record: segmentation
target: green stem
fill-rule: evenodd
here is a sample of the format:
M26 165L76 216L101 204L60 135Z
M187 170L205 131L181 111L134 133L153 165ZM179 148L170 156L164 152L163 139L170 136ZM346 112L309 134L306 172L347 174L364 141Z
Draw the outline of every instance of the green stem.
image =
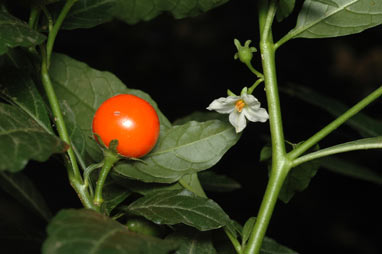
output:
M372 138L367 138L353 141L340 144L313 152L302 156L294 160L293 161L292 166L295 167L299 165L308 161L328 156L340 153L344 153L346 152L359 150L378 149L382 149L382 137L376 137Z
M237 254L242 254L243 249L242 248L241 244L239 242L236 238L236 237L232 235L226 227L224 228L224 232L225 232L227 236L230 240L233 246L236 251Z
M120 159L120 156L112 151L108 150L105 150L104 155L104 157L103 166L101 170L97 181L95 193L93 202L96 206L100 207L103 202L102 192L104 184L109 173L114 164Z
M382 95L382 86L373 92L344 113L325 127L311 137L300 145L295 149L288 153L288 157L291 161L297 158L325 137L332 132L337 128L372 102Z
M244 250L243 254L256 254L260 253L260 249L265 235L277 201L279 193L290 168L289 163L278 163L276 167L272 167L270 178L258 213L257 219L246 246ZM286 162L285 160L282 162Z
M94 209L94 205L92 204L91 199L87 191L83 189L83 183L79 168L77 163L75 154L72 148L70 139L58 101L57 97L54 90L48 71L46 56L44 48L41 48L42 58L41 72L42 82L45 92L48 98L49 103L53 114L56 127L58 133L60 138L69 145L67 152L68 157L67 160L68 177L72 186L75 190L80 198L81 202L83 203L84 207Z
M52 52L55 39L66 16L70 10L73 5L77 0L67 0L56 21L52 28L52 29L49 33L47 41L46 49L47 53L47 59L48 67L50 64L50 60Z
M270 178L258 214L255 224L243 253L246 254L258 254L267 229L282 186L291 166L290 162L286 156L285 145L282 123L281 112L277 82L275 62L275 49L273 43L271 28L276 9L276 1L270 1L268 6L268 1L262 0L259 4L260 45L260 49L262 56L262 61L266 93L267 97L272 145L272 168Z
M258 71L254 68L250 62L247 62L245 63L246 65L252 73L256 75L258 79L262 79L264 78L263 74Z
M38 19L40 11L40 8L36 7L37 6L32 6L28 22L28 24L30 28L35 29Z

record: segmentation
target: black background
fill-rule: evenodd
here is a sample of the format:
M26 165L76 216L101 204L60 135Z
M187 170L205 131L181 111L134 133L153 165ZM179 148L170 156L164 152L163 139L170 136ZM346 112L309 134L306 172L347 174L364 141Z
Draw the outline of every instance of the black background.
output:
M168 15L163 15L149 22L143 22L133 26L116 21L86 30L61 31L56 39L55 51L67 54L76 59L87 63L93 68L112 72L129 87L143 90L151 95L166 116L172 121L196 110L203 111L213 99L226 95L227 87L238 94L242 87L251 85L256 79L239 61L232 60L235 50L233 39L237 38L242 42L250 38L258 49L258 28L255 1L232 1L208 13L194 18L175 20ZM374 254L380 253L381 201L380 186L334 174L324 169L320 169L307 190L296 195L288 205L278 202L268 232L269 236L301 253L351 253ZM295 39L282 46L277 53L277 65L279 85L283 87L292 82L312 88L345 103L350 106L379 86L382 79L382 38L379 26L356 35L329 39ZM259 163L259 153L269 135L269 123L250 123L238 144L229 151L213 170L230 176L242 183L243 189L227 194L207 193L212 198L218 202L231 217L242 223L250 216L255 216L265 189L267 180L266 165ZM57 159L53 158L43 165L31 161L25 171L30 176L44 195L55 213L61 208L82 207L69 185L65 170ZM306 139L332 120L332 116L295 98L281 93L281 103L286 139L296 143ZM1 209L0 217L9 216L18 221L23 220L28 224L45 225L36 218L26 217L21 208L8 196L1 191L0 198L7 209ZM380 151L350 153L348 157L380 173L381 167ZM344 125L320 143L321 147L359 138L359 134ZM275 26L274 35L276 41L295 25L296 14L286 21ZM370 116L380 117L381 101L369 105L366 111ZM255 90L255 96L266 106L264 90L260 87ZM255 55L254 64L260 69L260 57ZM22 253L33 253L30 249Z

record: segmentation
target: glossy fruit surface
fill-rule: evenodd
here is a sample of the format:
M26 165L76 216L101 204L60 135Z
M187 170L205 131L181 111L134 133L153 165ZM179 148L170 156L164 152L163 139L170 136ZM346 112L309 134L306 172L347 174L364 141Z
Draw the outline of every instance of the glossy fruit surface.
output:
M104 144L108 147L111 140L116 139L119 141L117 148L118 153L126 157L133 158L139 158L145 155L152 150L156 143L159 135L160 128L160 124L158 116L154 108L146 101L134 95L126 94L121 94L110 98L103 102L94 115L92 129L93 127L93 133L98 135L102 140Z

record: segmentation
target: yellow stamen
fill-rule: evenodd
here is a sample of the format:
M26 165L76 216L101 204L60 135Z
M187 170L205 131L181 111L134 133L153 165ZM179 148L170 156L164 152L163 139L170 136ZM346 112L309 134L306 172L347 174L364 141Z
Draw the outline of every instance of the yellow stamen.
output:
M241 112L245 105L246 105L244 101L242 99L238 100L235 104L235 109L239 112Z

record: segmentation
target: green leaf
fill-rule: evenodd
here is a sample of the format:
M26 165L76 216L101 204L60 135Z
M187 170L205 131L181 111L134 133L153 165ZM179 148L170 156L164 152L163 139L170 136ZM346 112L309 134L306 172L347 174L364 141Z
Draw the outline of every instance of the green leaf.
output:
M307 188L311 180L315 175L320 166L319 160L313 160L303 164L299 163L295 163L293 168L291 169L286 178L280 191L278 198L285 203L289 202L295 194L297 192L301 192ZM299 146L302 142L298 144L287 143L288 151L291 148L295 148ZM310 150L315 151L319 149L318 144ZM268 169L270 174L271 170L271 164L269 163ZM268 158L271 159L271 156Z
M305 1L298 17L296 27L289 32L288 37L297 38L321 38L342 36L361 32L366 29L376 26L382 23L382 2L373 0L331 0L332 5L315 0L305 0Z
M254 227L256 221L256 217L250 217L245 223L242 232L242 246L246 246L245 245L247 242Z
M86 28L90 28L110 21L113 17L110 12L111 8L115 5L118 0L77 0L77 1L70 10L64 21L62 25L62 29L73 30L71 29ZM55 8L56 12L55 16L58 16L62 7L65 3L60 3Z
M37 89L33 81L24 71L18 70L14 68L2 68L0 71L0 96L9 102L15 104L20 108L32 118L47 132L53 134L53 132L48 114L45 103L43 99Z
M280 0L278 3L278 8L276 14L276 18L278 22L280 22L289 16L292 12L295 6L295 0Z
M215 120L228 121L228 119L227 115L221 114L220 114L216 112L202 111L204 112L198 111L196 111L184 117L178 119L173 122L173 125L182 125L187 123L191 121L204 122L210 120Z
M21 173L11 173L0 171L0 187L5 191L15 198L21 204L28 208L47 221L49 221L51 217L51 212L46 203L44 199L34 184L30 181L28 177Z
M24 168L30 158L41 162L47 160L53 153L61 153L65 151L68 146L57 137L48 133L33 119L15 106L0 103L0 136L1 140L0 149L0 170L8 170L12 172L18 171Z
M101 210L107 215L110 215L114 208L115 208L119 205L129 196L130 196L131 192L125 188L123 188L117 184L114 180L114 179L109 177L103 187L103 188L102 192L104 201L102 204Z
M220 206L210 199L199 197L187 190L183 190L179 191L162 191L145 196L130 204L125 210L131 213L142 216L152 221L157 224L163 224L172 225L181 223L199 229L197 230L205 231L220 228L231 224L230 219L220 207Z
M201 197L206 197L206 195L200 183L197 172L196 174L195 172L194 174L184 175L178 182L186 189Z
M261 249L260 250L260 254L298 254L297 252L290 249L278 243L274 240L267 237L265 237L262 243Z
M355 163L348 160L344 160L336 157L326 157L319 160L322 167L336 173L358 179L378 184L382 184L382 175L375 172L366 167Z
M150 103L157 110L161 125L161 134L172 125L160 111L155 103L148 94L138 90L133 89L129 89L114 75L108 72L104 72L93 69L86 64L61 54L54 54L52 57L50 72L51 78L64 115L65 121L69 122L68 128L75 150L79 152L84 161L87 153L96 162L102 155L100 149L98 149L93 137L91 129L93 116L97 108L107 99L117 94L129 93L141 97Z
M31 29L26 23L11 15L2 8L0 8L0 55L1 55L7 52L9 48L12 48L20 46L23 47L29 47L41 44L46 38L45 36Z
M140 181L132 180L125 177L120 177L122 176L118 174L113 172L110 175L116 183L117 184L122 187L128 189L133 192L143 195L143 196L158 192L158 191L169 190L183 190L184 188L178 182L173 184L148 183L147 183Z
M179 249L173 254L213 254L217 253L215 249L211 240L210 232L202 232L194 230L186 230L188 231L178 233L177 232L168 236L166 239L176 242L180 244Z
M208 11L221 5L229 1L227 0L192 0L184 1L162 0L119 0L111 12L118 18L130 24L134 24L143 21L148 21L156 17L163 12L168 12L172 14L174 18L178 19L195 16Z
M230 192L241 188L241 187L240 183L233 179L225 175L217 174L215 172L209 171L199 172L198 175L199 179L203 187L206 191L219 192Z
M331 0L312 0L314 1L329 5L333 6L338 7L338 5L335 1Z
M315 160L314 161L310 161L294 168L290 172L285 180L282 188L279 195L279 199L283 201L284 203L288 203L292 198L296 192L301 192L307 188L311 180L315 175L320 166L319 161Z
M306 87L294 85L286 89L282 89L282 91L290 95L298 98L309 103L318 107L326 111L336 117L344 113L349 107L335 99L328 96L326 96ZM344 123L358 131L365 137L370 137L382 135L382 122L372 118L361 112L358 113Z
M90 253L115 254L121 253L138 254L167 254L176 249L176 245L172 242L153 237L137 234L129 231L126 227L115 221L101 214L91 210L78 210L70 209L60 211L53 219L47 228L48 236L42 247L42 254L59 254Z
M235 133L234 129L229 123L215 120L204 122L189 122L183 125L177 125L170 129L159 139L157 144L153 151L143 158L143 162L139 161L135 161L126 163L120 163L114 168L116 172L124 176L148 182L154 182L171 183L176 181L186 174L190 174L210 168L218 162L227 150L237 142L240 136Z

